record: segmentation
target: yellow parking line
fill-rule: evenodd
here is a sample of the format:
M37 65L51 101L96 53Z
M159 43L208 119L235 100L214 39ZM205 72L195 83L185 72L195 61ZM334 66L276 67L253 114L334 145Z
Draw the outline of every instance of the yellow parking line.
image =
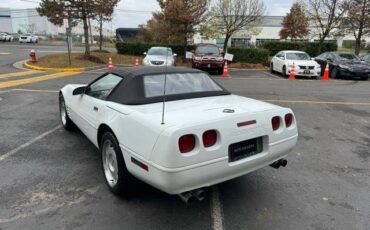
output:
M39 73L42 71L31 70L29 71L16 72L12 73L0 74L0 79L2 78L15 77L19 76L23 76Z
M266 99L259 99L266 102L279 103L279 102L284 103L294 103L313 104L324 104L343 105L366 105L370 106L370 103L362 102L353 102L335 101L324 101L306 100L284 100Z
M16 86L21 85L29 84L44 81L49 80L66 77L71 76L78 74L80 73L76 72L58 72L60 73L56 73L42 76L29 78L25 79L17 80L2 82L0 84L0 89L3 88L7 88Z
M13 89L13 91L17 91L28 92L40 92L53 93L57 93L60 91L56 90L47 90L31 89Z
M4 52L0 52L0 55L9 55L11 53Z

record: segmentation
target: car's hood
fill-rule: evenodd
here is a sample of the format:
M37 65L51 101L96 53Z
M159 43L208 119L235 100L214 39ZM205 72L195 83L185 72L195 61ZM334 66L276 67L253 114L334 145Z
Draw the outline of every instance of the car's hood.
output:
M164 113L166 127L174 125L179 126L186 126L216 120L222 119L226 117L235 116L242 114L252 114L268 110L279 109L280 107L275 105L236 95L227 95L223 96L218 96L174 101L166 102L165 107L165 115ZM161 122L162 116L163 103L155 103L151 104L132 106L129 107L137 112L132 113L132 116L139 116L148 121L156 123ZM120 109L116 107L115 109Z

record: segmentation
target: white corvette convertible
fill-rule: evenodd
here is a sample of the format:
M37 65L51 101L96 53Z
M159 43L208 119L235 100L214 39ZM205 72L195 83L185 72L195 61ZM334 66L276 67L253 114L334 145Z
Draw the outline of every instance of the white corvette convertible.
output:
M145 67L138 69L118 68L113 72L104 74L88 85L66 85L60 92L60 113L63 126L69 131L77 126L101 152L102 166L107 184L111 191L116 194L126 196L132 192L133 176L169 194L179 194L186 202L193 198L202 199L200 189L247 174L260 168L270 165L276 168L288 164L284 158L296 144L298 138L296 121L291 109L278 106L244 97L233 95L210 78L208 74L195 69L168 67Z

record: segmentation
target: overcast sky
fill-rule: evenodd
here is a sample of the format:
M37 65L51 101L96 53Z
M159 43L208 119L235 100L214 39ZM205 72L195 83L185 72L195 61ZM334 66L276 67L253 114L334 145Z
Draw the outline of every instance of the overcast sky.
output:
M151 13L145 11L155 11L159 9L159 7L156 0L121 0L117 8L122 10L116 10L114 16L113 23L105 26L112 26L113 28L122 27L136 27L140 24L145 24L146 21L151 18ZM267 15L278 16L285 15L290 8L294 0L261 0L265 3L267 10ZM0 0L0 7L11 8L15 9L34 8L39 5L36 2L40 0ZM125 11L124 10L136 10L141 11L133 13Z

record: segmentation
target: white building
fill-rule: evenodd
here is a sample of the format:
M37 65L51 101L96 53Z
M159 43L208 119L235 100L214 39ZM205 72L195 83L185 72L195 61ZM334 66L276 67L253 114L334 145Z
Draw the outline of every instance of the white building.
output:
M242 31L237 33L232 36L228 43L228 47L244 47L257 46L265 41L280 40L279 32L282 28L282 23L285 16L265 16L260 25L251 31ZM221 46L224 44L224 39L212 39L210 40L203 37L198 34L194 36L194 44L205 43L213 43L217 44ZM347 40L352 41L356 39L351 35L343 37L336 37L328 38L327 40L337 41L338 47L342 47L343 41ZM307 40L314 41L319 39L313 35L309 35ZM368 43L370 43L370 37L363 38ZM315 30L315 28L310 28L311 32Z
M0 8L0 32L19 33L17 32L26 33L30 33L50 35L54 35L65 31L65 27L58 27L49 22L46 17L42 17L37 13L36 9L20 9Z
M17 33L31 33L41 35L51 35L66 34L66 25L60 26L56 26L48 21L46 17L41 17L38 13L35 8L29 9L20 9L0 8L0 32ZM73 29L73 33L83 35L83 27L81 22L75 27ZM99 35L98 31L96 23L97 22L91 21L92 28L90 32L94 35ZM103 34L108 34L109 31L107 29L103 29Z

